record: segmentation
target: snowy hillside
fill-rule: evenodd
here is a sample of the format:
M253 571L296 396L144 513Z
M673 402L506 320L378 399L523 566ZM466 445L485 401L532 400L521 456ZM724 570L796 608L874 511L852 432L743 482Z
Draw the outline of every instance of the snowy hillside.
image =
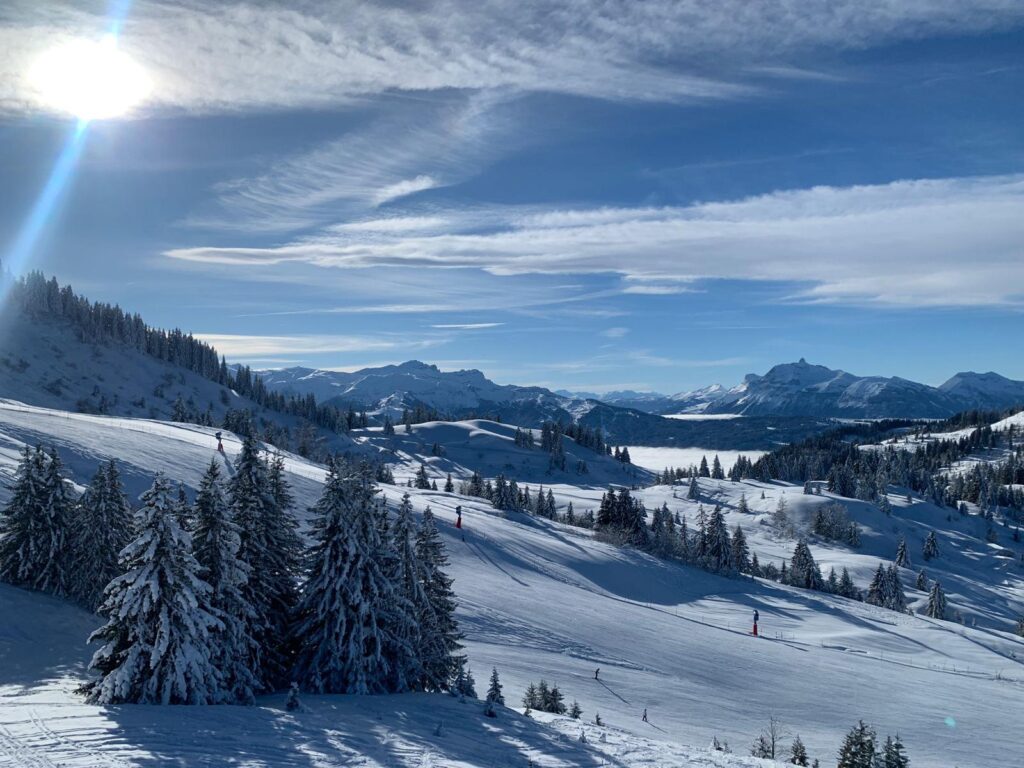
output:
M951 605L966 622L938 621L760 580L721 577L600 542L588 531L517 513L501 514L481 499L384 485L389 504L408 491L418 513L429 503L442 523L471 664L480 682L494 665L500 670L509 703L516 704L527 684L545 678L581 704L586 724L599 712L607 728L556 719L552 731L510 712L485 722L478 705L431 697L306 697L307 713L284 713L281 696L262 697L256 707L94 707L73 694L89 652L82 643L93 618L43 595L0 586L0 764L27 766L261 765L472 766L660 766L757 765L753 759L715 755L701 749L717 736L742 755L774 714L791 738L799 733L811 756L829 765L847 728L863 717L883 734L900 732L916 767L1013 765L1020 755L1019 714L1024 706L1024 641L1007 631L1024 609L1019 544L1013 560L1001 557L977 536L977 519L948 519L949 511L893 494L891 518L868 503L802 494L800 488L776 483L704 481L701 501L722 504L730 527L740 522L762 564L788 557L816 507L838 501L862 528L862 546L854 550L811 537L811 549L823 568L847 566L861 587L880 560L891 561L900 535L906 537L914 561L945 584ZM105 458L121 461L134 494L148 475L162 469L192 487L215 451L209 430L183 425L75 415L0 403L0 464L9 473L21 442L54 443L80 485ZM318 495L324 468L290 455L285 466L301 511ZM698 502L685 500L686 487L657 486L638 492L650 510L663 502L693 523ZM596 507L601 492L567 479L552 486L559 506ZM934 526L942 555L926 564L918 563L922 537ZM792 532L778 528L770 513L785 494ZM913 588L913 571L902 573L910 602L918 607L924 595ZM760 610L762 638L748 635L753 609ZM225 467L229 473L239 444L226 440ZM465 449L456 430L447 449L453 458ZM502 462L501 434L495 435L492 464ZM464 529L453 527L455 505L463 507ZM483 422L453 430L494 429ZM741 494L749 501L749 512L738 511ZM419 468L414 455L406 472Z
M211 423L222 424L227 410L248 410L254 417L254 428L263 431L270 424L275 431L290 430L294 435L305 423L295 416L268 409L228 388L183 367L159 359L122 344L85 342L68 323L53 318L25 316L8 304L0 318L0 396L39 406L80 412L165 420L174 418L177 406L182 408L182 420L197 421L208 417ZM346 436L328 430L314 429L316 435L334 450L349 450L351 443Z
M408 435L400 427L395 435L387 436L380 427L353 431L352 437L358 444L375 448L386 461L394 464L394 473L398 482L404 482L422 465L426 466L427 476L442 486L449 473L457 480L468 479L474 471L488 478L503 474L522 483L540 484L565 483L594 488L607 488L610 484L621 485L646 484L653 479L652 473L637 466L629 465L580 445L570 438L565 438L565 469L551 466L550 455L538 447L530 448L516 446L514 440L515 426L482 420L461 422L428 422L416 425Z

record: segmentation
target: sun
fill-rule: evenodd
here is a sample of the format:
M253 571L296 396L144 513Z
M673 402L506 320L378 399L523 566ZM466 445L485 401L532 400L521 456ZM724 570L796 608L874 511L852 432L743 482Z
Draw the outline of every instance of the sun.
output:
M54 110L72 115L82 121L110 119L125 115L149 94L151 85L145 71L129 56L118 48L116 37L108 36L100 40L76 39L47 50L36 60L29 73L29 79L43 102Z

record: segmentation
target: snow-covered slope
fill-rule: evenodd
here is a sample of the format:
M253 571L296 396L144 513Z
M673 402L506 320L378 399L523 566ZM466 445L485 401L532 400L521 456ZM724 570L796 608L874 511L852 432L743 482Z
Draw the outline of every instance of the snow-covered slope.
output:
M623 485L645 484L654 479L652 473L638 466L628 465L579 445L570 438L564 438L565 470L551 466L550 455L539 448L540 434L535 434L537 446L531 449L514 445L515 427L485 420L473 420L461 422L429 422L416 425L408 435L400 426L392 436L385 436L380 427L354 431L351 436L359 444L372 447L379 451L385 460L393 464L397 481L404 482L423 464L429 476L442 486L449 472L455 480L466 479L475 471L488 478L503 474L520 482L535 485L557 483L567 483L594 488L607 488L610 484ZM440 455L434 452L435 446L440 448Z
M813 539L810 546L822 566L847 565L862 586L880 558L891 559L899 534L907 537L914 555L926 528L937 528L942 556L925 565L931 577L939 577L968 625L915 617L767 582L721 578L597 541L589 532L521 515L502 515L480 500L386 485L383 493L392 504L408 490L418 513L429 503L438 514L450 558L470 660L479 682L497 665L510 703L516 703L527 683L544 678L581 703L588 722L599 712L608 730L586 725L587 746L578 744L579 724L560 721L554 726L565 738L508 714L489 724L474 705L422 697L309 697L310 713L284 714L280 697L263 697L256 708L92 707L73 694L88 652L76 642L90 629L90 617L49 598L2 587L0 600L0 764L27 766L263 765L268 766L525 766L667 766L756 765L750 758L715 756L698 749L717 735L742 753L774 714L790 736L799 733L812 756L830 765L845 729L863 717L884 733L901 732L916 767L1014 765L1020 755L1019 715L1024 707L1024 642L1004 630L1024 607L1021 570L974 536L973 519L946 520L947 510L894 497L891 519L867 504L840 499L863 528L863 547L854 551ZM79 416L0 403L0 464L9 468L22 440L53 442L81 484L100 460L112 457L126 463L134 492L153 471L165 470L194 487L202 468L216 453L206 431L181 425ZM794 543L770 524L768 512L785 493L794 526L804 527L816 506L836 499L804 495L789 485L707 481L704 501L723 503L730 527L741 522L762 562L788 556ZM324 470L295 456L285 461L301 510L315 499ZM640 492L649 508L664 501L692 521L697 505L681 498L686 490L662 486ZM595 506L601 491L556 483L559 507L572 500L578 511ZM763 638L747 634L753 608L760 610ZM463 506L464 529L453 527L455 504ZM751 502L749 514L735 509L741 493ZM228 472L238 444L227 442ZM918 605L924 596L910 589L907 595ZM640 722L645 707L651 723Z
M154 419L172 419L175 402L180 399L188 412L196 416L209 413L214 424L222 423L225 411L246 409L255 415L255 425L259 430L265 422L293 430L301 423L296 417L267 409L227 388L188 370L116 343L96 344L82 342L73 328L65 322L48 318L29 318L8 305L0 314L0 396L35 405L72 411ZM352 445L346 436L319 430L320 437L334 450L347 451Z

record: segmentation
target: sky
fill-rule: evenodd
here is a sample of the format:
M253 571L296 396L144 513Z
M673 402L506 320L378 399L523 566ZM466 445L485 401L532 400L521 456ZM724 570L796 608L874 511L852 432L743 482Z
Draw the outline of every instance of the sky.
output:
M498 382L597 392L626 389L680 392L713 383L735 384L746 374L800 358L863 375L896 375L936 385L960 370L994 371L1024 380L1024 129L1024 4L1016 0L742 0L367 2L316 0L220 3L185 0L54 3L43 0L5 0L0 14L0 256L10 270L42 269L94 299L118 303L155 325L185 329L212 342L230 359L263 368L299 365L346 370L419 358L447 369L479 368ZM82 66L56 67L62 99L40 77L41 60L80 41L99 41L115 31L118 74L77 85ZM126 113L82 123L68 112L67 99L97 101L131 92L136 101Z

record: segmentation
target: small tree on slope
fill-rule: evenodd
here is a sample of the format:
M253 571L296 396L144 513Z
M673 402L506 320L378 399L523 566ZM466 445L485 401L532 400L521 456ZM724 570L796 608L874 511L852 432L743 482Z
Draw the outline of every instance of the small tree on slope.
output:
M90 702L106 705L121 703L207 704L218 700L220 683L212 658L211 631L221 628L209 605L210 586L199 577L200 567L190 553L188 535L182 531L174 515L174 502L170 485L162 475L157 475L151 488L142 497L143 504L135 518L138 535L122 552L121 566L124 573L108 585L100 612L109 621L89 638L90 642L99 640L105 643L94 655L90 666L100 673L100 678L84 686Z
M132 539L132 511L123 489L115 463L111 461L99 467L90 484L78 502L77 513L72 529L71 544L73 565L72 570L71 595L89 610L96 610L102 602L105 586L120 574L119 553Z
M223 700L229 703L251 704L260 685L252 670L260 650L248 630L255 612L242 593L249 577L249 566L238 558L241 542L239 529L232 519L224 496L218 464L214 459L201 480L191 516L195 524L193 538L195 558L203 570L202 575L211 587L211 607L222 626L213 636L214 662L222 677Z
M26 446L19 464L11 499L0 517L0 580L23 587L48 592L58 596L67 596L69 587L71 506L69 491L61 473L61 465L57 453L45 454L39 446L33 451Z
M939 581L937 579L933 584L929 594L927 608L927 615L932 618L943 620L946 618L947 602L944 592Z
M846 736L839 752L837 768L875 768L876 747L875 742L875 732L861 720Z
M498 705L504 705L505 703L499 676L496 668L492 668L492 673L489 680L489 685L486 697L487 701L491 702Z

